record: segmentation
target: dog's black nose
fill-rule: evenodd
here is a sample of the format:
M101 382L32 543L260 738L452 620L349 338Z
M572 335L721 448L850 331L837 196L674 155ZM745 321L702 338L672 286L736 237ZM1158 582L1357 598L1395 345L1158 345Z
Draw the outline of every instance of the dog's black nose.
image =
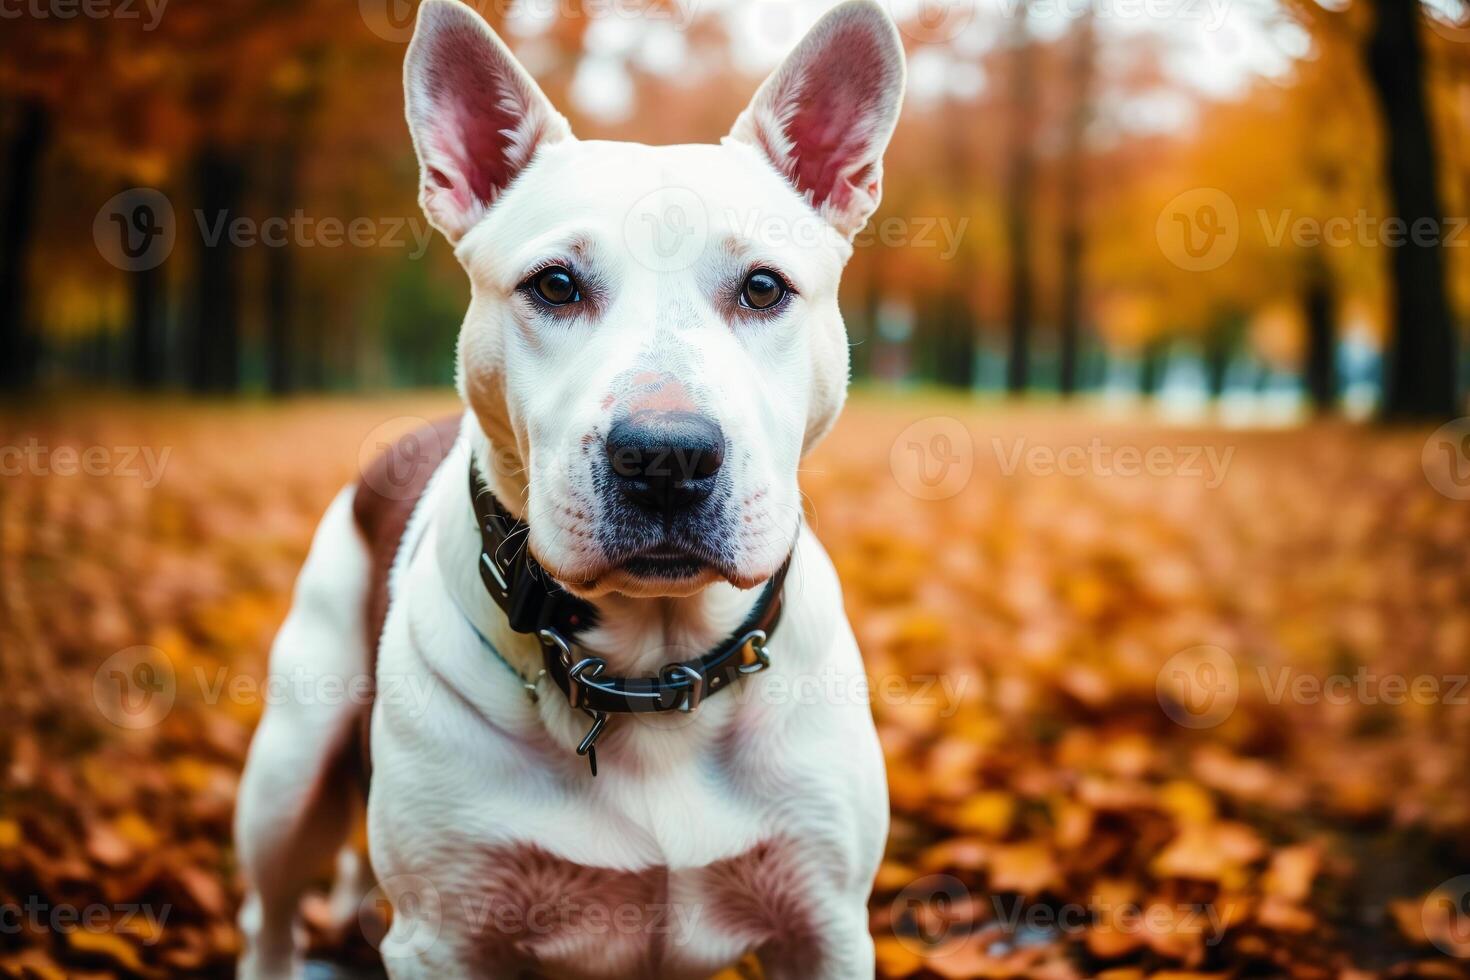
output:
M715 482L714 477L724 461L725 442L722 430L713 419L692 412L662 411L638 413L613 425L607 437L607 453L616 481L625 495L641 508L667 516L690 507L708 497Z

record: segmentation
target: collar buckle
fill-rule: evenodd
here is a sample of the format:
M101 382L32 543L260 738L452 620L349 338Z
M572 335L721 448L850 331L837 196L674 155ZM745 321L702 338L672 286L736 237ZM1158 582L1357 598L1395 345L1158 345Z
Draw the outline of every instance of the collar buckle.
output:
M586 657L570 668L568 676L571 683L568 696L572 708L584 708L587 702L587 692L594 687L587 678L596 679L606 667L606 661L597 657ZM600 733L600 724L596 730Z
M661 673L661 679L666 683L676 683L682 678L687 680L687 688L676 709L689 715L697 710L703 700L706 678L702 672L689 663L675 663L667 666Z

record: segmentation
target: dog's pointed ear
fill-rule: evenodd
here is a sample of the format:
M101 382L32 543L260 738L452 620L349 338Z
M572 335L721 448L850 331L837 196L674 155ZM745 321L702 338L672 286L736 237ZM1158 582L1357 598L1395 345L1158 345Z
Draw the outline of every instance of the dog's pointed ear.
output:
M729 138L752 145L762 152L808 202L849 240L861 230L880 202L882 157L897 122L905 83L904 51L897 31L889 15L873 0L849 0L826 14L766 81L734 125Z
M572 138L569 125L479 14L457 0L425 0L419 5L416 29L405 59L406 114L421 170L419 200L430 222L454 243L480 220L542 145Z

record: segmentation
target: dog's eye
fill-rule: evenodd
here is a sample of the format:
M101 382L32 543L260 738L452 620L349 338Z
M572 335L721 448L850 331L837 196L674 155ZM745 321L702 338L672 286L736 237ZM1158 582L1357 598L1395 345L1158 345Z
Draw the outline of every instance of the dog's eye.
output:
M569 270L559 266L554 266L537 273L532 279L530 285L538 297L547 304L554 306L561 306L580 301L582 297L577 281Z
M786 295L787 289L782 279L774 272L764 269L758 269L750 274L745 281L740 296L741 305L754 310L768 310L778 304Z

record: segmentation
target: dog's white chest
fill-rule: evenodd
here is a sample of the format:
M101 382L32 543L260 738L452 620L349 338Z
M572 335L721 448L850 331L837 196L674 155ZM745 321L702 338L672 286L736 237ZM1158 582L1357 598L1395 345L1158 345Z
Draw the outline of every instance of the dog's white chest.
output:
M821 975L797 970L840 927L844 934L863 929L866 921L833 922L834 907L860 910L885 833L881 758L864 703L792 700L798 677L860 670L849 641L799 676L785 662L704 703L696 715L668 719L676 728L625 716L600 746L601 770L595 781L571 751L541 734L528 698L452 619L435 629L439 616L456 616L434 576L424 576L406 591L407 607L391 616L379 675L433 675L442 695L429 713L385 698L376 706L371 830L374 863L397 909L422 897L392 893L399 881L432 880L437 908L425 923L450 961L485 976L707 978L754 950L792 966L792 976ZM831 630L834 601L794 606L777 637L789 659ZM808 580L803 597L831 599L815 580Z

